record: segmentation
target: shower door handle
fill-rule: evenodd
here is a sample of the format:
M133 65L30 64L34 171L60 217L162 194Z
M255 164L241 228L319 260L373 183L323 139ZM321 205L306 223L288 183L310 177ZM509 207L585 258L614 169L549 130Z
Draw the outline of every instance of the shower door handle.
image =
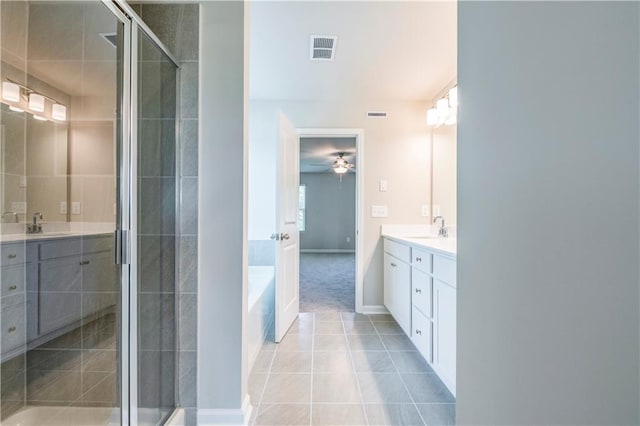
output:
M129 254L129 230L115 230L115 264L122 265L126 265L130 263Z

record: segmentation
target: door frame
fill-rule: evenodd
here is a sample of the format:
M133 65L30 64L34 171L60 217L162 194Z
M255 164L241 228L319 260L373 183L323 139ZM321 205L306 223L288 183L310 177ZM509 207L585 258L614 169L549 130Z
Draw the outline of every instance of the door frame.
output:
M364 129L360 128L297 128L300 138L307 137L326 137L330 138L345 137L354 137L356 140L356 201L356 262L355 285L355 311L362 314L364 303L364 294L363 289L364 285L364 218L364 144Z

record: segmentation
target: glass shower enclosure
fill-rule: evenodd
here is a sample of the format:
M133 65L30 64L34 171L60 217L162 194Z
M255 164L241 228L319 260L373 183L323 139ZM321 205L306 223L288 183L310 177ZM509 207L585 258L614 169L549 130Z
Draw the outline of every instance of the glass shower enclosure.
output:
M177 220L176 153L176 98L178 66L169 52L123 0L57 1L4 1L0 2L0 78L2 85L0 112L0 379L0 422L4 425L154 425L164 423L175 407L176 340L176 224Z

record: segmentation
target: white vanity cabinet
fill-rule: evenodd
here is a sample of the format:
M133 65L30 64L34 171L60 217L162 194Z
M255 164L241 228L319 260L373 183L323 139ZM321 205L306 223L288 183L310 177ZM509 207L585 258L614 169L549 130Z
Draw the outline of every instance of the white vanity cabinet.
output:
M455 254L447 253L400 239L384 238L385 255L384 302L386 307L411 339L416 347L449 389L455 396L456 370L456 265Z

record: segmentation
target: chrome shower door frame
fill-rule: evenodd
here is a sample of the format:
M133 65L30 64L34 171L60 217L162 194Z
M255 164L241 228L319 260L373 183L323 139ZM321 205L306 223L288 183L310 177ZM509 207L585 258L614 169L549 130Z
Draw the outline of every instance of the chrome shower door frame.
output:
M122 139L117 167L119 180L117 237L116 260L121 266L121 305L120 400L121 426L133 426L138 424L138 320L138 267L137 263L138 253L137 237L138 233L137 213L138 209L137 169L138 135L138 51L139 31L143 32L176 67L176 92L180 66L176 59L165 46L124 0L100 0L124 24L124 38L122 66L121 135Z

